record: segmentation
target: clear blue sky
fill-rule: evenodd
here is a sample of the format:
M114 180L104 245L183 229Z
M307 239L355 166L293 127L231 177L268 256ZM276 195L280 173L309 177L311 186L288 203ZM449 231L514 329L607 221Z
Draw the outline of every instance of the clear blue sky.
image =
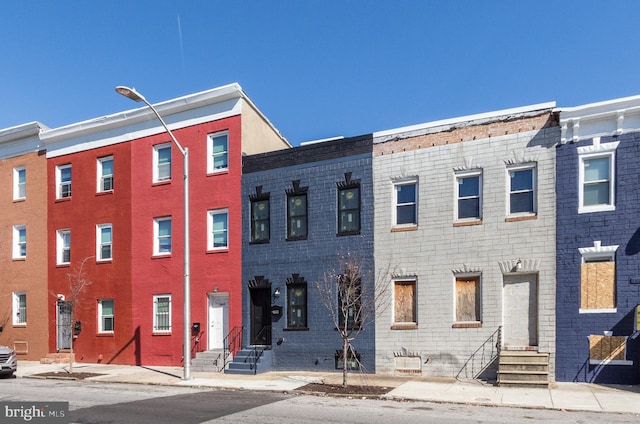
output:
M438 0L94 0L2 0L0 8L0 129L37 120L53 128L140 106L114 92L115 85L135 86L152 104L236 81L292 144L339 135L350 136L453 117L550 101L565 107L640 94L640 1L630 0Z

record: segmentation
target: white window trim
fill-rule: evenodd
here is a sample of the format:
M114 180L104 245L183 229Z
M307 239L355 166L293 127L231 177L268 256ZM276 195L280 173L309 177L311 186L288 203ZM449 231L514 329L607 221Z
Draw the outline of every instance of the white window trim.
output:
M154 235L153 256L166 256L171 255L173 248L173 224L171 215L166 217L160 217L154 218ZM160 252L159 249L160 244L159 241L159 223L165 221L171 221L171 247L169 252Z
M582 146L577 148L577 152L579 156L579 164L578 193L579 201L578 214L608 211L613 211L616 209L615 204L615 152L620 142L611 142L600 144L600 137L593 137L593 145L587 146ZM602 205L584 206L583 192L584 184L584 161L591 159L604 158L609 157L609 162L610 178L609 182L610 204Z
M413 177L408 179L396 180L392 181L392 228L412 228L418 226L419 218L419 186L418 177ZM414 202L415 206L415 223L397 224L397 211L398 205L397 188L406 185L415 185L415 198Z
M13 200L22 200L26 199L26 166L20 166L13 169ZM25 184L24 192L24 196L20 196L20 188L19 175L21 171L25 171L25 179L24 186Z
M97 261L111 261L113 258L113 227L111 223L106 223L104 224L98 224L96 227L96 255ZM110 253L111 251L111 256L107 258L102 258L102 249L103 245L102 240L102 230L107 228L111 229L111 240L108 244L111 246Z
M159 144L153 146L153 183L159 183L171 181L173 176L173 152L171 142L167 143ZM171 160L170 164L171 170L170 177L163 179L159 179L159 174L158 170L159 166L159 162L158 151L165 148L169 148L171 152Z
M160 295L153 295L153 333L172 333L172 298L170 294L164 294ZM157 319L158 313L157 307L159 298L169 298L169 304L168 315L169 328L168 330L162 329L158 329L158 321Z
M468 273L457 273L453 275L453 323L458 324L475 324L482 323L483 311L483 278L482 273L478 272L470 272ZM480 293L478 295L480 296L479 301L479 320L469 321L458 321L456 316L457 310L457 306L456 283L457 279L464 278L475 278L479 278L479 289Z
M208 211L207 224L207 235L208 233L207 244L208 250L212 251L215 250L229 250L229 213L227 208L223 209L212 210ZM214 247L213 226L213 219L214 215L218 215L220 214L226 214L227 218L227 245L222 247Z
M506 213L507 217L537 216L537 198L538 194L537 179L537 164L533 163L528 163L526 164L521 164L508 166L506 169ZM526 171L527 170L532 170L532 174L533 208L533 212L525 212L511 213L511 181L510 172Z
M61 171L64 169L72 169L72 165L70 164L66 164L64 165L58 165L56 168L56 197L57 199L61 199L70 198L72 193L72 187L71 187L70 191L71 195L63 197L62 194L62 190ZM69 184L71 186L72 182L73 181L68 181L70 182L65 182L65 184Z
M21 229L25 231L25 238L27 237L26 229L26 225L15 225L13 228L13 249L12 259L25 259L27 254L21 256L21 250L20 248L21 244L19 240L20 233ZM27 242L26 239L24 243L26 249Z
M103 178L105 177L103 174L103 163L109 160L113 162L113 156L102 157L97 159L97 192L103 193L105 192L109 192L113 191L113 173L106 176L110 176L112 180L112 188L108 190L103 190Z
M115 303L113 299L98 299L98 333L107 334L113 334L115 329ZM109 316L112 317L114 325L114 330L103 330L103 318L105 317L102 312L102 303L105 301L111 301L113 305L113 314Z
M63 234L69 234L69 251L71 247L70 230L68 229L63 229L56 232L56 259L57 257L56 263L59 265L67 265L71 262L64 262L63 259L64 245L64 241Z
M21 322L19 318L19 298L22 294L26 297L27 292L22 291L22 292L13 292L12 313L12 324L15 326L27 326L27 321Z
M585 263L585 260L602 259L609 259L615 263L615 254L619 246L620 245L602 246L600 241L594 241L594 246L586 248L580 248L578 249L581 255L581 264ZM617 313L617 308L609 308L593 309L579 308L579 314L592 314ZM616 289L617 291L617 284L615 284Z
M483 170L480 169L461 172L455 172L454 185L454 222L470 222L481 221L483 218ZM479 211L479 217L463 218L459 218L458 203L459 199L459 179L473 177L479 177L478 185Z
M418 285L417 278L397 278L392 280L392 317L392 325L410 325L414 326L418 324ZM395 321L396 312L395 307L395 287L397 283L403 284L404 283L413 283L414 289L415 318L415 321Z
M229 133L226 129L225 131L216 132L208 135L207 150L207 173L209 174L228 171L229 163ZM226 136L227 142L226 152L227 156L227 168L214 169L213 151L214 139L222 136Z

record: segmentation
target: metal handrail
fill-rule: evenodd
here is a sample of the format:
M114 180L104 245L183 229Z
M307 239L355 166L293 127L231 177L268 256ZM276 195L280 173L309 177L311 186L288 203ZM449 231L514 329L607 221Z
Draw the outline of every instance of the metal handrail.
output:
M232 355L235 355L242 347L242 338L244 327L242 326L235 326L225 337L223 343L223 356L223 365L220 370L223 371L226 367L229 362L228 358Z
M490 335L480 347L474 351L466 361L456 376L458 380L464 372L464 378L469 378L469 372L474 380L483 372L497 359L499 360L502 343L502 326L499 326L496 331ZM476 363L479 362L479 363L476 372Z

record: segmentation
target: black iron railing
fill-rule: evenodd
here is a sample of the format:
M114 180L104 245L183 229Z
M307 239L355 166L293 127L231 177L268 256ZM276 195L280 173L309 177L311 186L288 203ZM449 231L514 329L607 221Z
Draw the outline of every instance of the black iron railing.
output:
M229 358L242 348L242 339L244 327L240 326L235 326L225 337L223 343L224 354L223 361L223 366L219 369L223 372L227 365L230 361Z
M498 362L502 343L502 326L499 326L497 330L493 333L486 340L466 361L456 376L457 379L463 378L472 379L477 379L490 367Z

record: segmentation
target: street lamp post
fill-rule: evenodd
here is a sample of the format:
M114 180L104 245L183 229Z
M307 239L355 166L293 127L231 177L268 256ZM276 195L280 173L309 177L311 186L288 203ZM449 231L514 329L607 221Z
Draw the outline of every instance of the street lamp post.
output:
M137 102L144 102L154 113L183 157L183 164L184 200L183 204L184 212L184 297L183 305L184 315L184 338L183 342L184 380L191 380L190 366L191 356L190 321L191 317L190 286L190 248L189 225L189 166L188 149L181 146L156 109L139 93L133 88L118 85L115 89L117 93Z

